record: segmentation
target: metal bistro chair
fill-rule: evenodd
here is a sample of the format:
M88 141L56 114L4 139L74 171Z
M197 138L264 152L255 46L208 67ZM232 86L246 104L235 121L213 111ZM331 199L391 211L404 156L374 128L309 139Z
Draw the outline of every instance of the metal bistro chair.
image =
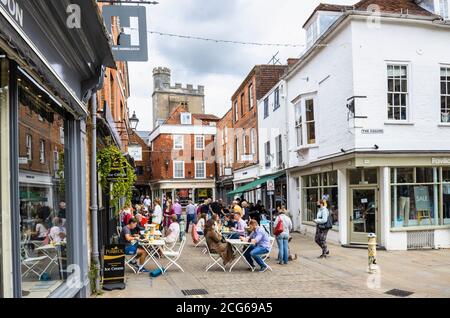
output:
M205 271L207 272L209 272L207 271L216 265L218 265L225 273L226 271L225 267L220 264L219 261L221 260L221 256L219 254L215 253L211 253L207 244L206 245L207 253L213 262L207 266Z
M267 254L262 255L261 258L264 263L270 271L273 271L271 267L268 265L266 261L269 257L274 245L275 239L274 237L270 236L270 248Z
M169 264L164 268L163 272L166 273L169 268L173 265L174 265L179 268L182 272L184 272L183 268L178 264L178 261L182 254L184 247L186 243L186 236L184 236L181 241L178 251L168 250L163 250L163 254L165 258L166 257L169 262Z
M25 272L24 270L21 277L25 277L29 272L33 273L40 279L43 274L48 270L52 263L51 260L44 269L39 269L38 265L44 262L50 258L47 256L40 256L34 257L30 256L29 251L30 237L28 234L24 234L23 239L21 243L21 263L25 268Z

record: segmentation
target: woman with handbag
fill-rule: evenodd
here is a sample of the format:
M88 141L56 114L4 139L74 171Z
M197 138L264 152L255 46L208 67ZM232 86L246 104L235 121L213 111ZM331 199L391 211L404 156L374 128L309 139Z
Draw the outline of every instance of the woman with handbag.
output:
M318 211L316 219L313 221L317 224L316 228L315 241L322 249L322 254L317 258L326 258L329 254L329 252L326 241L328 232L332 227L332 217L329 212L327 208L327 204L326 200L322 200L317 203L318 205Z
M279 251L278 256L278 264L282 265L286 265L288 263L289 255L289 246L288 248L289 240L289 234L293 227L292 222L288 215L285 213L287 212L284 208L280 207L278 210L278 215L274 223L274 234L276 238L278 246Z

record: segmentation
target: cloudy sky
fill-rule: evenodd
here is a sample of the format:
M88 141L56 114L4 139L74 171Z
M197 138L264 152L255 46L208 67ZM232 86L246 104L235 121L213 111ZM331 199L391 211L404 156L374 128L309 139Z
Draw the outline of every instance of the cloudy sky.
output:
M304 47L295 48L250 46L200 41L149 34L149 62L129 63L131 92L129 103L130 110L135 111L140 120L138 130L152 130L152 68L159 66L166 66L172 70L172 84L179 83L205 86L205 95L206 112L222 117L231 106L231 96L254 65L268 63L272 56L278 52L280 61L285 62L288 57L299 57ZM160 4L147 7L147 29L167 33L249 42L305 44L305 34L301 27L314 9L322 1L318 0L158 0ZM322 2L341 4L353 4L357 0L331 0Z

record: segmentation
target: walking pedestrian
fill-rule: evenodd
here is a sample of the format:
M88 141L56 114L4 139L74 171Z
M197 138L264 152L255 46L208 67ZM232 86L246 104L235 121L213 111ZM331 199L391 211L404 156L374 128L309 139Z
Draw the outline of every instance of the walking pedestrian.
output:
M186 207L186 216L187 220L186 229L186 233L190 232L189 231L190 222L195 223L196 215L196 207L193 203L192 200L189 200L188 204Z
M182 213L182 208L181 204L180 204L178 199L175 199L175 202L172 207L176 216L177 216L177 222L179 223L181 221Z
M280 233L275 233L279 251L278 256L278 264L282 265L288 263L289 257L289 246L288 248L289 240L289 234L293 227L292 222L288 215L284 212L288 212L285 209L281 208L278 211L278 215L275 220L274 224L274 228L277 230L279 227L281 231Z
M157 229L159 229L162 222L163 214L159 199L155 199L154 202L154 209L152 215L152 224L156 225Z
M328 232L332 225L332 221L330 227L330 222L329 218L330 214L327 208L327 203L325 200L321 200L317 203L318 209L317 218L313 221L316 223L316 227L315 242L320 246L322 250L322 254L317 258L326 258L329 254L329 252L326 241Z

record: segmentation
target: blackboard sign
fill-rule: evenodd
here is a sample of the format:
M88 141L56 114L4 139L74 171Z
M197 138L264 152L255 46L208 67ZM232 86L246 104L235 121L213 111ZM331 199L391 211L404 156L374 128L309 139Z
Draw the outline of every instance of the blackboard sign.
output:
M123 286L124 289L125 269L125 245L107 245L104 252L103 269L103 285L105 289L109 289L107 285L114 285Z

